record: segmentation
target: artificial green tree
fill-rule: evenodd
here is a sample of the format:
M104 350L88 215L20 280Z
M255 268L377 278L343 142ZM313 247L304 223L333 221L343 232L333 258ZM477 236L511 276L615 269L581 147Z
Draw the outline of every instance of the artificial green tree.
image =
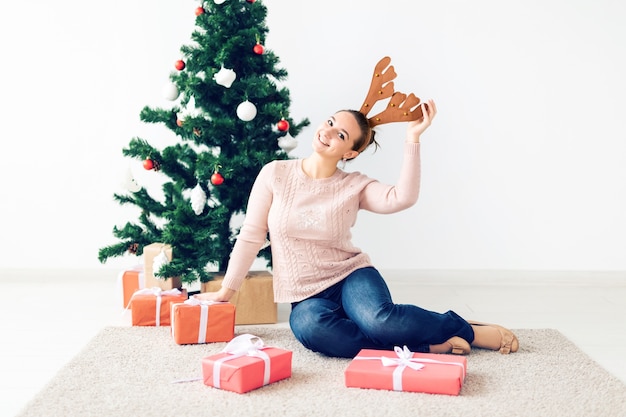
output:
M144 246L156 242L170 244L174 249L174 259L154 272L158 278L180 277L183 282L210 281L214 271L225 271L238 230L234 217L245 212L248 196L256 176L264 164L276 159L288 159L289 143L309 121L294 122L289 113L290 99L288 89L278 84L287 78L287 71L279 66L278 56L263 46L268 32L265 21L267 10L260 0L213 0L203 2L195 10L196 20L190 43L179 48L183 59L176 61L163 95L173 102L171 108L143 107L139 117L144 123L160 124L174 133L178 142L159 150L144 139L135 136L122 153L127 157L142 160L144 168L165 178L162 187L163 198L154 198L146 187L133 188L123 193L115 193L114 198L120 205L134 205L141 209L139 218L113 230L113 235L120 241L99 249L99 259L103 264L107 259L131 253L142 256ZM259 255L269 260L269 248L265 248Z

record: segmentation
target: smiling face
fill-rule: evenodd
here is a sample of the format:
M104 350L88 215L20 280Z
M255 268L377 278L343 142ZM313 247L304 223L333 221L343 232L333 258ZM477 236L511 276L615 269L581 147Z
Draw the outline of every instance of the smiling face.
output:
M354 116L348 112L341 111L336 113L319 126L315 133L313 144L313 148L315 152L322 156L338 161L342 159L351 159L359 154L353 150L355 142L359 140L363 134Z

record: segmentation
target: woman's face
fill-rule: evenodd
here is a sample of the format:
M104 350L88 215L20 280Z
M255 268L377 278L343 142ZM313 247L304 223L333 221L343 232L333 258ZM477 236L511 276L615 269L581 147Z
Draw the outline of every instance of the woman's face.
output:
M316 131L313 141L313 149L319 154L330 157L338 161L344 158L349 159L355 157L358 153L352 149L356 140L362 135L361 131L354 116L347 112L337 112L320 125Z

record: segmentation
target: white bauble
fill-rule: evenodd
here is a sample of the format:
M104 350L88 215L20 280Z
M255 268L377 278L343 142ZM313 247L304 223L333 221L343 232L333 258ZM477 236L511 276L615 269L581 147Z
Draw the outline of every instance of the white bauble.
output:
M283 150L288 153L297 147L298 143L296 139L292 137L288 132L286 135L278 139L278 146Z
M192 190L190 199L191 201L191 205L193 210L196 215L200 215L202 213L207 202L207 198L206 194L202 188L198 183Z
M195 104L195 100L194 96L191 96L186 106L185 105L185 109L180 112L179 115L182 113L183 117L183 119L187 117L187 116L196 117L200 115L201 113L200 109L197 108Z
M226 0L214 0L214 3L219 5L220 4L224 3Z
M129 191L134 193L140 191L141 187L136 180L133 175L130 166L127 169L125 174L121 182L121 186L125 189Z
M247 100L238 105L236 112L239 118L244 121L249 121L253 120L256 116L257 112L256 106L252 103Z
M213 77L216 83L225 87L229 89L236 78L236 74L234 70L222 67Z
M170 101L174 101L175 100L179 97L180 93L177 87L174 83L169 82L164 86L162 90L162 94L164 98Z

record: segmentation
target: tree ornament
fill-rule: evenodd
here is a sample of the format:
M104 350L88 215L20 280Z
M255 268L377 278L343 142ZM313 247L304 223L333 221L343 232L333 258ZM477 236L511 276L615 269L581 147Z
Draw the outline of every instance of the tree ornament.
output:
M253 120L256 116L257 112L256 106L252 103L247 100L238 105L236 112L239 118L244 121L249 121Z
M236 78L236 74L235 71L231 69L227 69L222 66L220 70L213 77L216 83L225 87L229 89Z
M189 100L185 106L181 111L177 113L177 117L182 121L186 120L189 117L196 117L200 115L202 111L196 107L195 100L194 96L190 96Z
M289 130L289 125L288 121L283 118L277 123L277 129L280 131L284 132Z
M213 185L218 186L224 183L224 177L216 170L212 175L210 180Z
M195 9L195 15L198 16L199 16L205 13L205 12L204 8L200 6Z
M262 55L264 52L264 47L261 43L257 42L254 46L253 48L253 52L258 55Z
M193 210L196 215L200 215L203 211L207 201L207 196L205 192L198 183L193 189L191 193L191 206Z
M255 3L256 0L245 0L249 3Z
M147 158L147 159L143 161L143 165L144 169L149 170L159 171L160 170L160 166L159 162L150 158Z
M148 158L143 161L143 165L144 169L149 170L155 169L154 168L154 162L152 159Z
M286 135L278 139L278 146L287 153L288 153L297 147L298 143L296 139L292 137L288 132Z
M163 248L160 253L153 259L153 272L158 273L158 272L163 266L168 264L169 260Z
M182 60L177 60L175 63L175 68L180 71L184 70L186 66L185 62Z
M227 0L214 0L214 3L218 5L222 4Z
M141 187L136 180L133 175L130 166L128 166L123 180L122 181L122 187L129 191L134 193L140 191Z
M177 117L176 123L178 127L183 127L184 123L184 118L181 113Z
M179 97L180 93L177 87L174 83L170 82L168 82L162 89L162 94L164 98L170 101L174 101L175 100Z
M133 243L129 244L127 249L130 254L135 255L137 254L139 246L138 243Z

